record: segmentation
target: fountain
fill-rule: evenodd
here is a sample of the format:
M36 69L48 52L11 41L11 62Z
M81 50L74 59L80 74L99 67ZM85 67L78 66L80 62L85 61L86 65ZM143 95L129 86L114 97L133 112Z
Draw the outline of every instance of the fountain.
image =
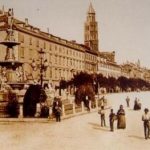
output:
M22 68L23 63L17 60L16 60L14 52L14 47L20 44L19 42L15 41L13 27L13 10L11 9L9 9L8 14L8 29L6 30L7 34L6 39L0 43L1 44L5 46L6 46L6 52L5 59L0 61L1 73L1 82L11 86L13 89L18 88L23 88L24 85L23 80L23 75L18 76L20 75L19 74L18 70L21 68Z
M14 52L14 47L20 44L20 43L16 41L14 37L13 24L14 21L13 16L13 9L9 9L8 14L8 27L6 31L7 34L5 40L0 42L2 45L6 46L6 54L4 60L0 60L0 98L0 117L9 117L9 116L6 111L6 107L8 103L9 99L8 93L9 93L8 87L9 88L11 87L13 90L18 89L23 89L25 84L26 84L23 79L23 71L22 69L19 73L19 69L23 67L23 62L16 60Z

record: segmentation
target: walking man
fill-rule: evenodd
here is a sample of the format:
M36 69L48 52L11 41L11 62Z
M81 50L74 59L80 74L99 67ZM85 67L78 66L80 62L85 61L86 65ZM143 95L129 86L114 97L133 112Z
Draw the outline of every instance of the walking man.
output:
M144 110L144 114L142 115L142 119L144 127L144 131L145 139L148 139L149 138L150 130L149 124L150 118L150 116L148 112L150 111L146 108Z
M104 106L101 106L101 108L98 113L100 114L101 122L101 126L103 126L101 127L106 126L105 117L105 113Z
M127 96L126 100L127 104L127 107L130 107L129 102L130 102L130 98Z

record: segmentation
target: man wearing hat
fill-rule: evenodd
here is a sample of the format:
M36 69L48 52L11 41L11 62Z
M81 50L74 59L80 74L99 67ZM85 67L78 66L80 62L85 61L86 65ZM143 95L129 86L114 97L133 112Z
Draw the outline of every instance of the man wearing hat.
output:
M145 139L148 139L149 138L150 130L149 122L150 120L150 116L148 112L150 111L146 108L144 110L144 114L142 115L142 119L144 127L144 131Z

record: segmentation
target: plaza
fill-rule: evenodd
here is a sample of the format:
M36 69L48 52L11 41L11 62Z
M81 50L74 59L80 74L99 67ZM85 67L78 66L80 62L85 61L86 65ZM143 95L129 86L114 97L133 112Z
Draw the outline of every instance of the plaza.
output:
M141 119L142 114L145 107L150 108L150 103L149 99L150 95L150 92L133 92L135 93L130 93L110 94L106 95L108 102L108 107L113 108L115 113L118 109L120 104L124 104L123 105L125 109L126 115L127 128L123 130L117 130L115 125L115 132L110 132L109 124L108 119L108 115L111 110L107 109L106 114L106 127L100 127L100 117L96 110L96 112L87 113L83 115L76 116L71 118L62 120L59 124L54 121L50 121L46 118L44 121L26 122L10 122L4 121L6 122L0 121L0 140L1 150L24 150L26 149L31 150L35 149L40 150L42 149L47 150L51 149L56 150L61 150L59 149L68 150L96 150L100 149L107 150L128 150L126 149L138 150L142 149L149 150L149 140L145 140L144 138L143 123ZM133 106L135 97L139 98L142 104L142 109L139 111L134 111ZM125 99L128 95L130 98L130 108L127 108Z
M138 36L135 34L141 35L141 25L137 31L134 30L138 23L130 21L138 17L130 18L131 14L127 15L129 19L127 25L122 24L125 20L120 20L121 31L130 28L130 24L133 24L134 38L130 35L123 34L117 35L119 28L115 31L114 28L105 31L97 26L101 20L100 27L109 25L108 21L114 19L112 14L108 20L103 20L98 19L100 14L105 15L102 11L106 6L102 10L100 2L97 2L95 8L91 2L87 8L87 11L84 11L85 15L82 19L84 24L77 23L84 27L83 41L79 42L73 39L72 32L67 32L62 23L67 21L63 19L59 27L72 37L68 39L64 36L58 36L50 30L44 31L39 24L35 25L31 22L37 19L44 24L42 20L48 16L52 25L52 18L57 18L57 23L59 16L56 9L49 9L55 5L50 3L45 15L43 12L42 18L34 17L29 23L29 18L22 19L18 17L14 6L7 9L3 6L0 9L0 109L2 114L0 118L0 150L50 150L96 150L100 149L105 150L125 150L129 149L134 150L149 149L149 140L145 140L144 135L142 117L145 108L150 109L150 103L149 99L150 95L150 70L144 66L140 60L144 59L140 55L139 50L142 49L146 55L145 51L149 49L144 42L149 38L145 36ZM126 121L126 129L122 129L118 130L116 120L114 132L110 132L109 121L109 117L110 109L113 108L115 113L118 111L120 105L124 105ZM100 127L100 116L98 113L99 109L102 105L101 101L103 96L107 99L106 114L106 127ZM67 13L68 18L67 22L72 20L74 22L72 26L65 26L73 31L77 31L76 26L75 19L72 14ZM109 34L104 47L116 41L117 45L112 45L106 49L102 47L104 35L101 31ZM142 109L137 111L133 110L135 97L139 99L142 105ZM62 119L59 123L55 121L56 114L54 110L59 106L61 115L62 113ZM122 62L118 62L116 58L116 52L118 53L119 49L122 49L121 53L127 52L124 60L122 55L119 56ZM114 9L116 13L120 15L115 22L110 25L115 27L120 18L126 19L117 9ZM9 105L11 101L15 102L15 109L7 109ZM125 35L131 40L124 44L116 38L118 37L125 42ZM127 107L126 100L127 95L130 97L130 107ZM17 115L8 115L9 110L15 110ZM73 11L72 6L61 13L65 15L65 11ZM41 9L40 2L36 4L38 12ZM131 55L135 57L134 62L126 56ZM42 108L46 108L46 116L42 115ZM31 87L32 89L26 98L26 91ZM112 30L114 31L112 40L109 39ZM34 8L29 8L27 12L31 12ZM133 48L131 42L138 46ZM138 45L143 40L144 39L143 45ZM137 36L140 40L140 42L136 41ZM63 102L59 105L58 99ZM79 20L81 20L80 16L76 15ZM24 16L21 11L22 17L30 17ZM109 8L106 13L113 8ZM17 94L13 97L9 96L15 94ZM55 100L57 105L53 105ZM123 4L123 10L126 10ZM52 113L55 117L52 119ZM136 16L138 11L135 10ZM128 6L136 6L134 4ZM77 11L80 9L77 6ZM135 9L131 8L132 12ZM52 17L49 16L54 13ZM146 27L144 22L144 29ZM61 8L64 8L62 4Z

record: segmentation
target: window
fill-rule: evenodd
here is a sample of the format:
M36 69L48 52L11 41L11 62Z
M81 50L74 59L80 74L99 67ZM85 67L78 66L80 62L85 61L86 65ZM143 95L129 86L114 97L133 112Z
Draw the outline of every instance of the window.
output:
M52 62L51 57L52 57L50 53L49 55L49 62Z
M69 61L67 57L67 59L67 65L68 67L68 63Z
M24 35L22 34L20 34L20 42L24 43L22 42L24 42Z
M59 79L61 79L61 69L59 69Z
M65 61L65 57L63 57L63 65L66 65Z
M67 50L67 56L68 54L68 48Z
M70 59L70 66L72 66L72 59Z
M57 56L55 56L55 64L57 64Z
M55 45L55 49L57 52L57 45Z
M33 54L32 49L29 49L29 59L32 60L33 56L32 57Z
M61 56L59 56L59 65L61 65Z
M32 45L32 37L30 35L29 40L29 44Z
M61 53L62 49L61 51L61 46L59 49L59 53Z
M51 51L51 43L49 46L49 50Z
M57 79L58 78L57 69L55 67L55 79Z
M49 72L50 70L50 78L52 78L52 69L50 68Z
M46 43L44 41L44 49L46 49Z
M20 57L23 58L24 58L24 47L21 47L20 52Z
M37 38L36 45L38 48L39 46L39 40Z

